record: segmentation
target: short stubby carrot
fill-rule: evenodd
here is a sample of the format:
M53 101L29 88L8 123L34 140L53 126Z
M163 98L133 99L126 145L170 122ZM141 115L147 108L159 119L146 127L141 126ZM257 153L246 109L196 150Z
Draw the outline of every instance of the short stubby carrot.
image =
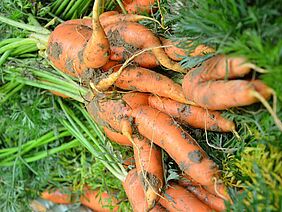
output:
M106 136L112 141L123 146L132 146L132 144L130 140L128 140L128 138L120 133L116 132L115 132L112 130L106 127L103 128Z
M134 156L135 160L136 168L144 189L145 195L146 200L148 204L148 208L152 208L159 198L159 194L164 184L163 171L162 160L162 156L160 148L146 138L140 135L135 135L133 139L134 143L133 147L134 151Z
M147 69L139 67L126 67L115 83L116 86L122 89L126 90L130 90L142 92L147 92L172 99L179 102L186 103L187 101L184 96L181 86L169 78L163 75Z
M203 185L213 185L213 178L218 178L219 172L217 165L211 160L210 160L206 154L198 144L188 133L181 129L179 125L168 115L162 112L152 108L148 106L141 106L138 108L134 109L132 115L135 119L135 123L140 134L144 136L165 150L179 166L180 169L190 176L197 182Z
M124 22L119 22L115 24L108 25L105 29L105 31L110 42L112 46L121 46L130 45L138 49L143 49L150 48L153 54L162 66L174 71L179 72L186 73L187 71L183 69L181 65L174 61L169 58L161 47L161 43L158 37L153 34L154 33L144 26L138 23L133 22L129 22L123 21Z
M112 196L111 196L106 192L104 192L100 193L99 190L94 190L87 188L85 188L83 193L80 198L80 201L82 205L86 206L94 211L104 212L117 211L118 211L118 207L119 208L117 204L119 202Z
M69 193L64 193L58 189L54 190L47 190L41 193L41 198L52 202L54 203L61 204L69 204L73 203L72 197L70 191L67 192Z
M205 110L204 108L198 107L177 102L171 99L154 96L149 96L149 104L150 106L159 110L171 116L176 118L181 121L181 122L193 127L196 128L206 129L211 131L226 132L230 132L235 130L235 124L231 121L222 117L220 113L221 112Z
M170 211L180 211L185 212L189 211L202 212L212 211L213 210L202 202L190 192L188 191L184 188L176 184L170 184L166 190L165 191L164 197L159 200L160 204Z
M124 94L122 98L131 109L134 109L138 107L143 105L147 105L149 104L148 100L150 95L146 93L134 92L130 92L125 94Z
M131 169L133 170L129 171L127 176L124 182L122 183L125 191L127 195L129 201L131 205L134 212L143 212L148 210L148 207L143 188L141 183L136 169Z

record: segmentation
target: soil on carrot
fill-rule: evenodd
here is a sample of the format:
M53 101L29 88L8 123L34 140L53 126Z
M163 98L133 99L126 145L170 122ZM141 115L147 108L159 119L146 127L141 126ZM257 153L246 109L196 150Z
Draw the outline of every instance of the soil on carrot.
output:
M145 173L145 180L143 175L141 172L141 176L140 176L142 184L146 192L148 190L149 186L152 186L154 188L159 188L161 186L161 182L160 181L156 176L151 173L147 173L149 172Z
M65 64L66 67L68 71L73 72L71 73L75 73L75 70L73 66L73 59L67 58Z
M62 53L63 49L62 44L61 44L57 42L53 42L55 43L51 43L48 48L47 50L47 54L52 56L53 57L58 60L60 56Z

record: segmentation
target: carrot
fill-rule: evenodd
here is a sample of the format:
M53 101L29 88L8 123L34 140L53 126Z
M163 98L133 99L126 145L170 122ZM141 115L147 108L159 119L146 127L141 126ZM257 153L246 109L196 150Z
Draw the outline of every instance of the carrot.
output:
M105 72L109 71L111 69L116 67L120 67L121 66L119 62L117 61L109 60L105 65L101 67L102 71Z
M194 101L199 105L206 108L214 110L224 110L233 107L249 105L260 101L255 97L254 93L260 93L265 99L269 98L272 92L264 83L259 80L254 80L250 81L244 80L223 80L228 78L232 79L243 76L250 72L252 68L259 69L252 64L246 63L246 59L240 57L234 58L221 55L218 55L204 62L202 66L192 69L184 78L182 86L185 95L187 99Z
M136 92L129 92L131 93L126 93L122 98L131 109L134 109L138 107L143 105L147 105L149 104L148 102L149 94Z
M180 179L178 183L183 187L184 187L193 194L200 200L211 208L217 211L225 211L226 209L224 202L224 200L211 193L210 193L206 190L200 185L199 185L186 175L184 175L183 178Z
M123 167L127 169L128 168L130 168L130 166L135 167L135 161L134 157L131 157L124 159L122 164L123 166Z
M186 71L181 66L181 65L169 59L162 48L160 48L161 44L159 38L154 35L149 29L142 25L137 23L122 21L124 22L119 22L115 24L111 24L104 29L110 42L111 42L111 46L121 46L130 45L138 49L142 49L151 48L151 51L155 57L156 57L160 64L167 68L178 72L182 72L186 73Z
M233 122L226 119L222 117L220 113L215 111L209 111L202 108L180 103L170 99L153 96L149 96L149 104L150 106L159 110L169 115L178 119L182 122L187 124L195 128L207 129L208 130L222 132L230 132L235 130L235 125Z
M64 98L68 98L70 97L66 95L57 91L51 90L49 90L50 92L56 96L58 96Z
M184 103L188 103L184 96L181 86L174 82L169 78L163 75L147 69L139 67L127 67L119 77L115 84L118 87L125 90L130 90L144 92L149 92L161 96L173 99L173 100Z
M93 210L96 211L103 212L118 211L118 207L117 205L118 201L107 193L108 192L104 192L100 194L99 195L99 190L91 190L88 188L86 188L83 195L81 195L80 200L81 204L88 207ZM112 210L110 209L113 208Z
M99 0L94 2L92 24L89 28L89 19L83 19L71 20L61 24L56 27L49 37L48 42L47 51L48 59L53 63L55 67L64 72L72 76L80 76L89 68L98 68L104 65L109 59L109 54L110 48L108 40L103 29L100 24L97 11L98 9Z
M102 27L99 20L99 6L100 0L95 0L93 8L92 21L92 34L84 50L83 55L84 62L88 68L97 68L101 67L107 63L109 59L110 47L110 45L103 28Z
M168 210L166 210L163 206L158 203L149 211L152 212L168 212Z
M135 123L139 132L144 136L165 150L179 166L180 169L190 176L197 182L203 185L214 185L213 179L218 179L219 171L217 165L213 161L208 158L206 154L194 139L186 132L181 129L173 120L169 115L147 106L141 106L133 110L132 115L135 119ZM228 195L226 192L221 195L226 195L228 199Z
M172 212L175 211L181 211L185 212L190 211L200 212L207 211L211 211L213 210L203 203L196 197L191 193L184 188L176 184L171 184L166 190L164 195L165 199L162 198L159 200L160 204L170 211Z
M161 150L154 144L144 137L137 134L133 139L134 143L133 147L134 149L134 156L136 164L136 168L144 189L146 200L148 204L148 208L152 208L159 197L158 193L159 193L164 184L163 173L162 159Z
M150 13L152 11L152 7L154 4L155 0L125 0L123 1L125 10L129 13Z
M125 136L117 132L115 132L106 127L103 128L106 136L112 141L118 144L125 146L132 146L132 144L130 140Z
M210 53L214 52L214 49L211 48L204 45L200 45L198 46L193 50L189 52L187 52L183 49L176 46L180 43L178 42L174 42L168 39L162 38L159 39L162 41L163 46L170 46L171 44L171 47L166 47L165 50L166 54L172 59L176 61L181 61L183 58L184 57L188 55L191 56L202 56L208 53Z
M133 170L129 171L127 176L124 182L123 181L123 186L126 193L129 201L131 205L134 212L142 212L147 211L148 207L145 197L144 191L141 183L138 176L136 169L131 169Z
M131 57L138 50L127 46L127 48L119 46L111 46L110 48L111 50L110 59L116 61L124 61ZM154 68L160 65L159 64L159 63L154 55L150 52L145 52L137 56L133 59L133 61L142 67L147 68Z
M54 203L61 204L69 204L73 203L72 198L70 193L63 193L58 189L57 189L53 191L49 190L47 190L41 193L41 198L52 202Z

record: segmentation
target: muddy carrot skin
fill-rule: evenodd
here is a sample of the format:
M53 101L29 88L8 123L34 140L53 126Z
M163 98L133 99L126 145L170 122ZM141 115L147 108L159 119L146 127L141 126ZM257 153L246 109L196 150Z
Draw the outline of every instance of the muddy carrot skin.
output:
M159 96L170 98L174 100L179 102L186 103L187 101L184 96L181 86L169 78L163 75L147 69L139 67L129 67L125 68L123 72L115 83L116 86L122 89L126 90L130 90L143 92L147 92L155 94Z
M135 123L140 134L141 134L159 146L167 152L174 161L178 164L180 169L188 175L192 177L192 179L199 183L203 185L210 186L214 186L214 179L218 179L219 175L219 171L217 165L211 160L210 160L206 154L198 144L187 132L183 131L179 125L168 115L162 112L152 108L148 106L141 106L140 108L134 109L132 115L135 119ZM230 198L225 189L221 196L226 196L226 199Z
M211 131L224 132L230 132L235 129L235 125L233 122L226 119L221 116L220 112L214 111L208 111L203 108L185 104L166 98L159 97L155 96L149 96L149 104L150 106L159 110L169 115L178 119L182 122L196 128L206 129Z
M171 184L166 190L164 195L164 199L162 198L159 200L160 204L170 211L181 211L185 212L189 211L202 212L211 212L212 210L211 208L206 205L202 202L190 192L188 191L184 188L176 184Z
M125 22L119 22L115 24L110 25L105 28L105 31L110 42L112 46L120 46L129 45L139 49L153 48L151 51L157 59L161 65L171 70L178 72L186 73L187 71L182 68L181 65L175 62L168 57L162 48L159 48L161 45L159 38L152 33L149 29L142 25L138 23L133 22L129 22L123 21Z
M144 189L145 195L146 200L148 204L148 208L152 208L156 202L159 198L159 194L164 183L163 173L162 158L161 152L160 148L141 135L136 135L133 139L134 143L133 147L134 151L134 156L136 164L136 168Z
M127 176L124 182L123 181L123 186L126 193L129 201L131 205L134 212L143 212L148 210L148 207L144 192L143 188L141 183L137 172L136 169L131 169L133 170L129 171Z
M223 80L226 79L231 79L243 76L251 71L251 69L246 62L245 58L230 58L223 56L217 56L210 59L201 66L190 70L185 76L183 80L182 87L187 100L191 100L202 107L213 110L224 110L233 107L250 105L259 101L252 93L256 92L260 93L267 100L271 95L271 91L261 80L251 80L251 81L235 79L236 80Z

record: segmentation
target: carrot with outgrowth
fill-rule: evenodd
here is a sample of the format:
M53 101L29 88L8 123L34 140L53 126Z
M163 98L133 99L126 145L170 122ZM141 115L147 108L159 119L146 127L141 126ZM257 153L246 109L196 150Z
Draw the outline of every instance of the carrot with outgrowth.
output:
M116 86L122 89L126 90L130 90L142 92L147 92L155 94L160 96L169 98L179 102L192 104L185 99L181 86L169 78L163 75L147 69L139 67L126 67L115 83Z
M165 150L178 165L180 169L190 176L197 182L203 185L207 185L211 186L214 185L214 179L218 179L219 175L219 171L217 165L211 160L208 157L201 147L198 144L187 132L183 131L179 125L168 115L162 112L152 108L148 106L141 106L135 109L134 108L132 115L135 119L135 123L140 134L141 134ZM227 197L225 199L229 199L228 195L226 191L220 195Z
M202 212L212 211L213 210L202 202L190 192L188 191L184 188L176 184L170 184L166 190L165 189L164 199L162 198L159 200L160 204L170 211L181 211L185 212L189 211Z
M178 119L183 123L187 124L195 128L208 129L206 130L221 132L230 132L235 130L235 124L231 121L226 119L221 116L220 112L214 111L208 111L203 108L185 104L166 98L163 98L155 96L149 96L149 104L150 106L159 110L169 115Z
M139 176L143 186L146 200L148 204L148 208L152 208L158 199L160 195L159 194L164 184L163 171L162 161L162 157L160 148L144 137L140 135L135 135L133 139L134 143L133 147L134 151L134 155L136 166L137 172Z
M146 49L150 48L151 51L161 65L171 70L178 72L186 73L187 71L183 69L181 65L176 62L172 61L166 54L162 48L161 43L158 37L153 34L149 29L139 23L122 21L124 22L119 22L115 24L112 24L106 27L105 30L106 33L112 46L121 46L130 45L138 49Z
M244 76L252 70L244 58L229 58L225 56L217 56L210 59L201 66L190 70L185 76L182 85L183 91L187 99L194 102L202 107L213 110L224 110L233 107L249 105L260 101L256 98L255 93L258 93L267 100L271 96L272 90L265 85L262 81L258 80L246 81L248 80L223 80L229 78L231 79ZM228 96L233 98L225 98Z

